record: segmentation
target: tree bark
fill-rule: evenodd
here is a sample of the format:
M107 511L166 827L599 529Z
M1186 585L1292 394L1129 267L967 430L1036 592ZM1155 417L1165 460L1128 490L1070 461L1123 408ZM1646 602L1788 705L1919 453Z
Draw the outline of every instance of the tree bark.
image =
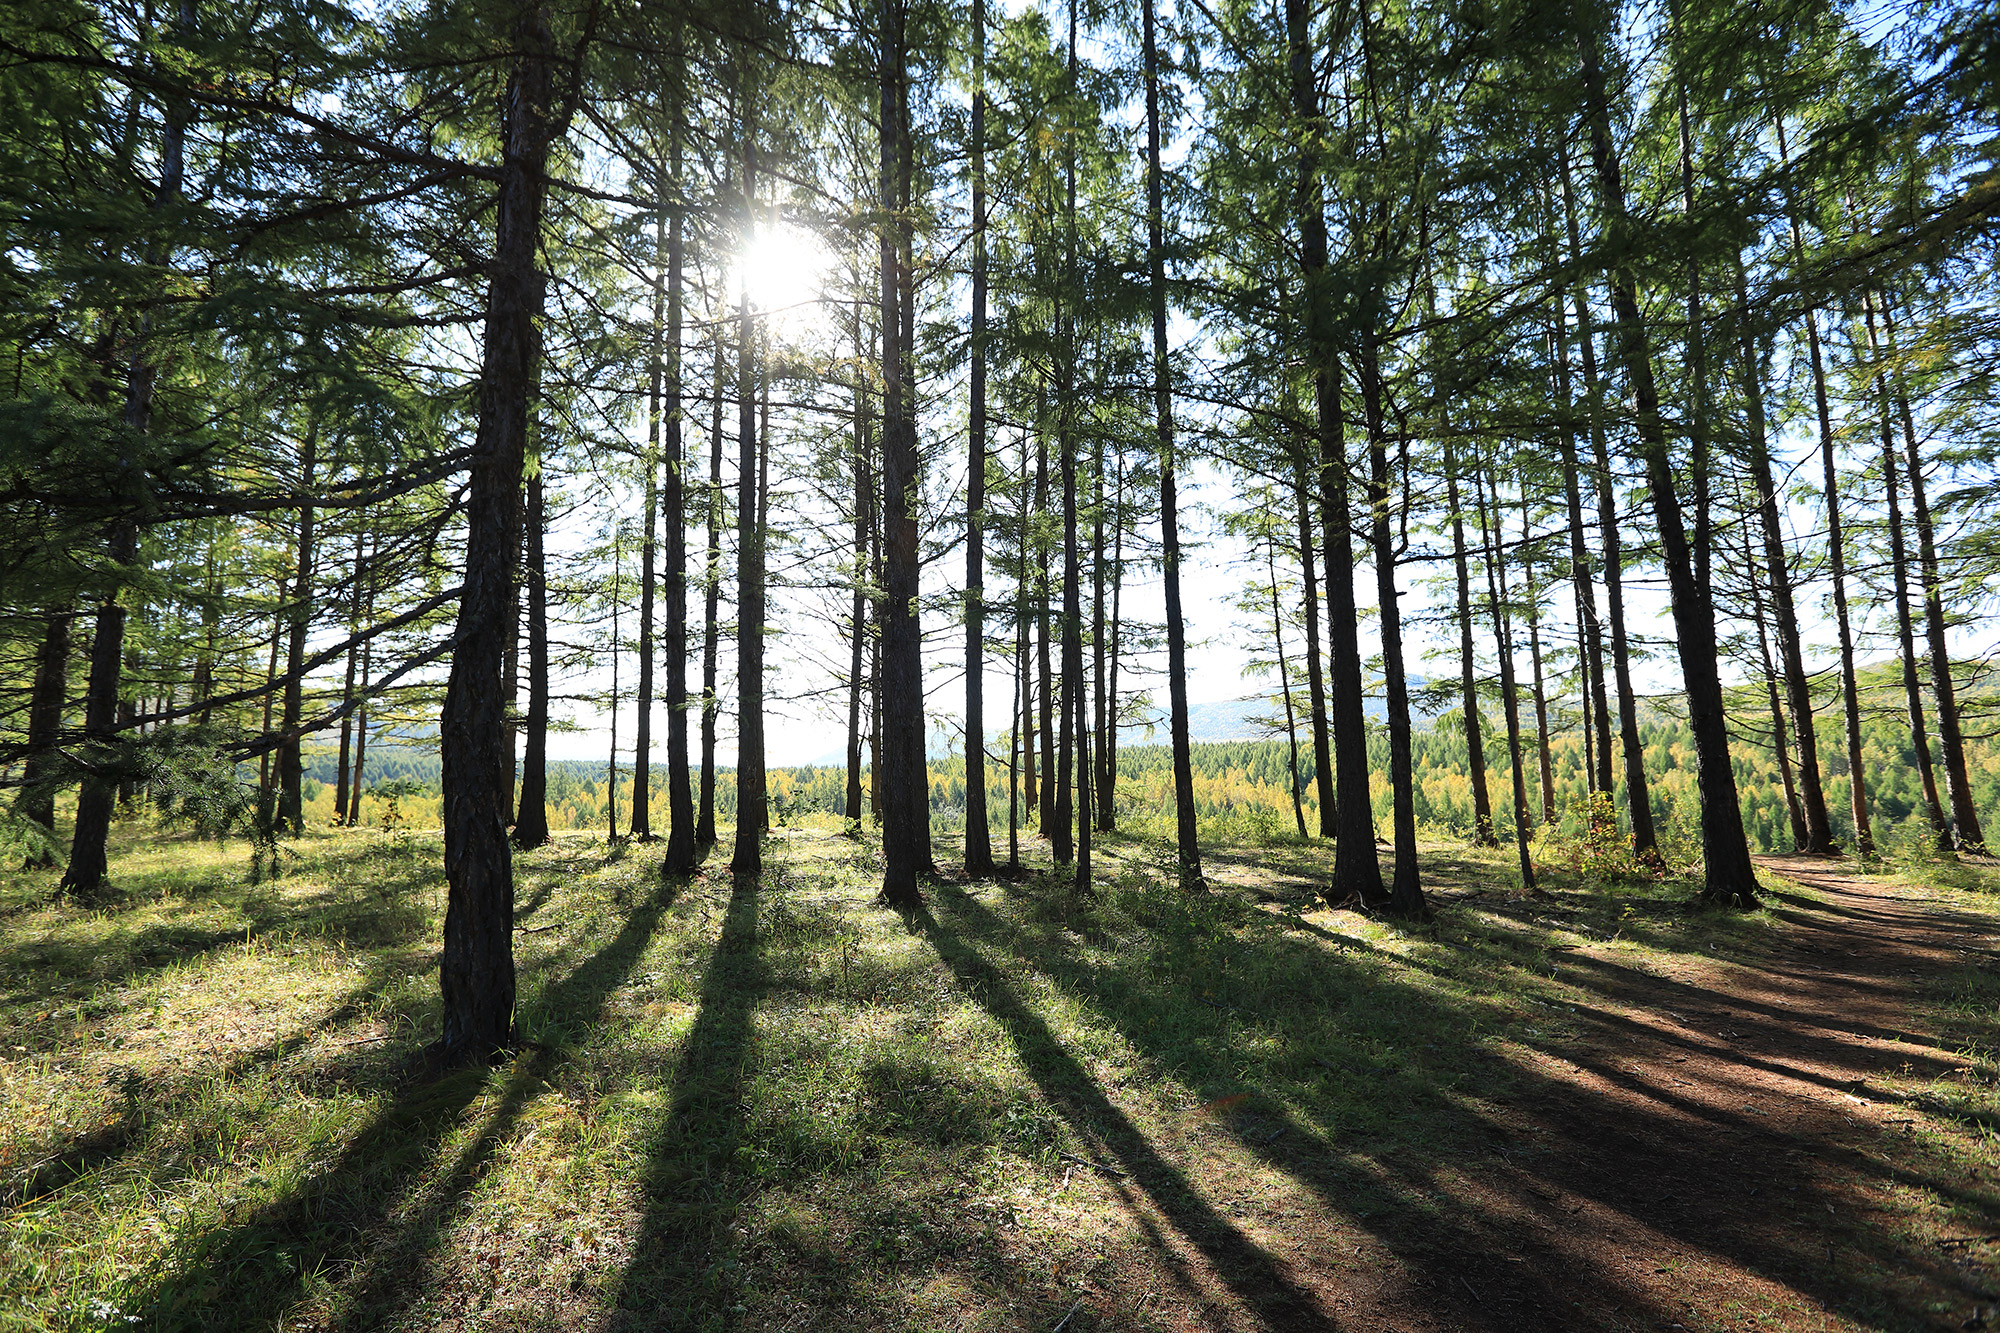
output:
M1528 838L1529 807L1526 786L1508 596L1500 544L1500 503L1496 479L1490 507L1486 498L1486 482L1476 467L1472 478L1478 512L1490 608L1493 625L1511 773L1514 836L1522 889L1533 890L1535 879ZM1493 519L1489 528L1489 508Z
M1319 616L1319 584L1311 508L1313 470L1302 457L1296 469L1295 485L1297 537L1302 573L1311 740L1320 837L1332 838L1335 833L1331 749L1328 731Z
M1917 536L1920 575L1925 605L1925 629L1936 707L1940 749L1951 811L1954 844L1961 853L1984 854L1986 846L1969 778L1959 710L1948 649L1942 582L1931 514L1926 493L1923 466L1906 389L1899 383L1896 394L1905 450L1906 472L1910 487L1911 517ZM1885 305L1885 334L1893 357L1894 331Z
M735 836L730 869L739 878L758 876L762 869L762 841L768 816L763 727L763 683L765 598L759 474L757 328L746 284L739 294L737 317L738 496L737 523L737 646L738 686ZM756 153L750 103L752 92L743 90L741 164L743 233L747 241L754 224L756 191Z
M1705 875L1703 897L1714 902L1749 907L1756 901L1755 877L1744 834L1730 754L1717 657L1713 608L1706 588L1696 582L1657 395L1646 328L1630 273L1613 267L1608 274L1622 357L1636 407L1637 427L1672 600L1672 608L1698 762ZM1618 249L1630 227L1619 166L1611 143L1609 113L1594 35L1585 34L1580 44L1587 121L1602 203Z
M15 812L38 825L52 841L28 854L25 869L52 868L56 862L53 840L55 829L55 798L60 785L61 761L55 753L66 705L71 628L75 613L69 606L58 606L47 613L37 654L29 708L27 744L22 786L14 802Z
M1536 724L1536 747L1542 816L1545 823L1553 824L1557 819L1557 812L1539 624L1540 593L1534 574L1534 546L1529 527L1528 501L1524 490L1521 498L1523 527L1524 595L1528 622L1532 692ZM1498 495L1496 489L1496 533L1499 529Z
M685 419L687 398L683 344L685 293L684 113L677 88L669 133L669 170L673 192L667 238L667 318L663 434L664 448L661 505L665 551L664 585L669 834L661 873L676 876L692 874L697 864L697 832L690 773L687 668L688 646ZM685 75L677 35L674 57L676 75Z
M287 626L285 674L277 760L279 793L278 826L295 838L303 832L302 789L303 772L301 723L305 646L311 614L316 556L316 509L308 502L299 511L294 581L285 611ZM313 492L317 459L317 420L309 422L301 453L300 493L309 497Z
M700 739L702 772L694 838L699 847L712 847L718 839L715 821L717 720L719 715L718 668L720 630L721 551L723 430L723 400L726 383L726 366L720 320L716 321L713 338L714 381L711 407L708 485L705 505L704 608L702 713Z
M1754 335L1747 317L1747 283L1739 252L1737 268L1738 305L1746 312L1739 333L1748 429L1747 460L1757 495L1759 522L1772 601L1772 614L1798 755L1799 804L1803 831L1796 843L1797 850L1810 854L1831 854L1836 850L1824 794L1810 685L1806 672L1777 492L1770 461L1762 380Z
M1578 476L1578 448L1569 365L1569 345L1564 308L1560 300L1551 303L1551 322L1556 342L1554 359L1559 402L1566 424L1555 434L1561 457L1568 525L1569 555L1574 595L1578 611L1581 666L1583 670L1587 749L1591 749L1590 789L1610 795L1613 790L1610 735L1610 713L1603 668L1604 629L1598 617Z
M528 698L519 797L512 837L515 846L525 850L546 845L550 837L547 815L547 737L549 718L549 652L545 550L545 458L538 461L528 482L524 574L527 596Z
M972 226L973 231L970 392L970 426L968 440L965 661L966 716L964 869L971 876L991 875L994 867L988 817L986 782L984 704L984 561L983 538L987 449L987 295L984 58L986 25L985 0L974 0L972 17L975 76L971 113Z
M1478 705L1476 662L1470 584L1458 481L1458 466L1447 445L1446 471L1447 503L1451 513L1454 567L1457 587L1457 616L1460 640L1460 685L1463 728L1467 744L1469 780L1473 799L1475 822L1472 841L1475 846L1493 847L1498 845L1492 816L1483 743L1483 732Z
M1637 702L1632 683L1622 588L1622 557L1617 514L1616 481L1609 454L1590 309L1584 286L1580 280L1574 290L1579 345L1588 405L1600 534L1603 547L1603 571L1610 624L1614 683L1618 695L1620 735L1633 853L1644 864L1658 863L1657 840L1637 720ZM1571 261L1581 265L1583 258L1571 193L1566 139L1559 141L1559 163ZM1600 768L1608 770L1608 755L1600 752Z
M918 468L913 377L909 366L913 277L908 264L912 240L907 211L911 186L911 147L908 143L907 0L883 0L879 75L882 226L879 246L883 344L884 564L884 601L880 641L883 683L882 760L884 873L880 896L884 903L910 910L922 905L918 876L928 865L929 792L924 742L923 687L919 620Z
M1385 899L1375 849L1354 580L1349 475L1341 413L1340 370L1329 287L1328 248L1320 154L1314 146L1325 132L1313 66L1306 0L1285 0L1289 88L1301 144L1295 200L1301 248L1306 331L1313 382L1318 456L1323 558L1327 593L1328 684L1335 772L1336 832L1335 864L1326 897L1334 905L1355 899L1374 907Z
M506 638L514 618L514 576L520 537L520 499L531 396L538 379L544 280L537 265L549 148L564 128L550 112L554 92L552 45L544 6L535 3L523 11L512 36L517 55L503 105L501 176L479 391L479 418L467 505L466 570L452 664L440 721L447 907L441 961L443 1008L442 1056L450 1063L489 1059L512 1043L515 979L512 951L513 878L505 818L511 757L500 753L506 718L500 678Z

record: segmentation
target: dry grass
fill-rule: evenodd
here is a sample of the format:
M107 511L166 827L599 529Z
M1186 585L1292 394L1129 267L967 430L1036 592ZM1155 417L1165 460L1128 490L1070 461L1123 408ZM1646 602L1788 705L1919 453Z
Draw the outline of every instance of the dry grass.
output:
M1579 948L1644 973L1759 956L1786 927L1772 915L1689 915L1679 885L1509 887L1508 858L1437 846L1426 859L1440 924L1419 932L1324 909L1309 896L1326 848L1214 849L1214 895L1180 898L1161 847L1111 838L1095 903L1076 903L1054 878L932 885L930 915L907 920L873 907L873 849L821 828L783 830L761 883L733 885L720 869L663 887L655 848L567 836L519 865L520 1055L497 1069L427 1075L419 1053L436 1026L435 959L444 891L434 838L360 830L294 844L279 879L247 883L247 849L182 841L135 822L114 860L118 905L94 911L49 902L51 875L0 877L0 1327L897 1329L1216 1328L1514 1325L1503 1302L1468 1300L1438 1238L1507 1235L1511 1207L1485 1173L1515 1104L1536 1098L1546 1063L1595 1040L1580 1010L1602 1002ZM1893 1251L1990 1218L1990 1198L1953 1195L1949 1178L1994 1170L1993 974L1974 958L1923 983L1972 1076L1909 1076L1904 1091L1937 1104L1889 1148L1910 1206L1880 1221ZM1922 1327L1936 1314L1884 1285L1858 1287L1833 1269L1784 1279L1834 1326ZM1591 1276L1606 1310L1645 1310L1693 1329L1783 1311L1737 1291L1702 1297L1693 1315L1610 1270ZM1961 887L1923 890L1996 922L1990 873L1959 871Z

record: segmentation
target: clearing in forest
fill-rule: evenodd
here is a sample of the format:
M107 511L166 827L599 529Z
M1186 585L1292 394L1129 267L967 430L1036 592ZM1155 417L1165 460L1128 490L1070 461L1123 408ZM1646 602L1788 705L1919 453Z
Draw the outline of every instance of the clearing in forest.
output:
M2000 1102L1994 1094L1996 875L1964 864L1868 875L1843 862L1766 860L1766 907L1747 916L1690 912L1685 884L1551 882L1519 894L1500 855L1426 849L1438 922L1419 931L1323 908L1310 893L1331 854L1323 844L1210 849L1215 893L1190 900L1170 888L1170 849L1112 837L1094 904L1075 904L1055 878L929 883L929 912L907 919L869 905L881 873L873 848L825 830L782 830L761 879L733 884L720 866L662 893L657 848L566 837L520 862L521 1052L502 1068L436 1075L421 1057L437 1026L435 960L444 884L435 839L358 830L289 845L280 878L247 883L242 852L130 828L108 909L49 906L46 874L0 880L0 1284L7 1327L802 1329L1918 1329L2000 1323Z

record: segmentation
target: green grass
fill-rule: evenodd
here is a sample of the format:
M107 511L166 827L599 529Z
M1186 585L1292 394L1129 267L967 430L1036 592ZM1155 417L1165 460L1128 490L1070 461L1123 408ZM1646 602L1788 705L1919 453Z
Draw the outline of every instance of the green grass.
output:
M931 885L929 915L907 920L870 905L880 870L872 848L822 828L782 830L761 881L734 887L719 866L669 889L656 876L659 849L569 836L518 862L521 1053L497 1069L428 1074L420 1053L437 1028L436 959L444 889L435 837L365 830L310 837L286 848L282 875L250 883L247 847L186 842L138 821L119 828L114 906L92 910L51 901L52 874L0 876L0 1328L668 1328L1050 1329L1175 1327L1218 1302L1269 1311L1304 1298L1271 1250L1277 1231L1408 1254L1415 1229L1472 1235L1468 1172L1501 1141L1496 1110L1536 1092L1538 1060L1582 1038L1596 983L1569 946L1610 946L1638 969L1753 954L1783 927L1773 916L1685 912L1686 885L1647 881L1608 890L1554 876L1539 897L1512 889L1511 855L1435 846L1425 862L1440 921L1418 931L1322 908L1310 893L1330 854L1314 845L1212 849L1213 895L1175 893L1167 848L1115 836L1102 847L1098 900L1079 904L1056 877ZM1984 1082L1911 1082L1965 1128L1934 1136L1938 1173L1991 1169L1995 973L1971 963L1929 996ZM1950 893L1956 910L1993 919L1992 877L1974 873Z

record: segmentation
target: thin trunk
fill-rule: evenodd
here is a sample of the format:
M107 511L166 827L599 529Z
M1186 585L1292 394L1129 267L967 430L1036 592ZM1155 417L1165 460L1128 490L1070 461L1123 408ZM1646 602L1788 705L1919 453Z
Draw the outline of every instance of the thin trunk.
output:
M1522 497L1524 592L1529 632L1533 698L1536 720L1536 746L1543 821L1552 824L1557 820L1557 812L1539 624L1540 592L1534 575L1533 540L1529 528L1528 502L1524 489ZM1496 531L1498 524L1498 511L1496 507Z
M1748 318L1747 281L1739 253L1737 268L1737 304L1745 313L1740 322L1740 357L1743 369L1748 431L1748 466L1756 491L1765 562L1771 594L1771 606L1798 757L1799 800L1802 830L1794 845L1801 852L1830 855L1835 849L1822 779L1810 684L1805 667L1777 491L1769 456L1763 386L1754 334Z
M1600 534L1603 546L1603 573L1610 624L1614 685L1618 696L1620 737L1633 851L1642 864L1658 862L1657 842L1637 718L1637 701L1632 682L1622 585L1622 556L1617 515L1616 477L1612 470L1604 422L1603 388L1600 384L1590 309L1581 280L1574 291L1580 353L1588 405ZM1566 141L1560 141L1560 171L1571 260L1580 264L1583 258L1571 195ZM1600 751L1600 770L1609 770L1608 751Z
M1522 888L1532 890L1536 884L1529 848L1529 812L1513 656L1514 650L1503 556L1500 550L1500 506L1497 481L1493 485L1492 503L1489 507L1482 470L1475 468L1471 478L1479 521L1491 616L1495 635L1503 711L1511 770L1512 822Z
M302 792L302 737L300 733L306 636L311 618L312 588L316 558L316 510L309 502L300 508L295 565L295 580L286 609L287 631L283 709L277 758L279 793L278 819L281 827L295 838L303 831ZM311 496L315 480L318 424L316 420L309 423L301 454L301 494Z
M1050 578L1045 544L1038 541L1038 551L1043 557L1037 576L1037 661L1039 677L1038 718L1041 746L1041 785L1038 812L1042 835L1049 841L1058 861L1069 860L1067 833L1058 827L1057 811L1059 787L1056 752L1057 730L1054 710L1056 695L1051 655ZM1047 432L1037 429L1036 513L1048 513Z
M987 449L986 363L987 315L984 58L986 23L985 0L974 0L972 20L975 78L971 115L973 261L971 303L970 427L968 441L965 662L966 711L964 864L967 875L981 876L993 873L993 861L987 808L984 706L984 561L983 538Z
M1803 847L1807 839L1807 829L1802 808L1796 788L1785 719L1781 702L1777 673L1770 650L1762 586L1750 526L1745 524L1742 530L1746 576L1751 597L1752 615L1757 634L1761 662L1772 720L1773 751L1780 773L1795 848Z
M1463 729L1467 746L1469 779L1473 799L1475 822L1472 841L1475 846L1489 847L1498 846L1492 816L1483 743L1483 731L1478 705L1476 663L1471 596L1456 459L1446 457L1447 504L1451 514L1460 650L1460 686Z
M636 840L650 840L650 758L654 688L654 612L660 496L658 478L661 453L666 344L665 319L665 213L655 218L654 265L650 319L651 336L647 408L648 436L642 459L644 522L641 553L637 686L630 832ZM664 181L656 184L656 203L663 203Z
M865 372L857 368L854 389L854 427L853 496L854 510L853 587L850 618L851 638L848 713L847 779L844 816L858 827L863 814L863 695L867 679L868 615L871 602L870 592L871 512L873 505L873 483L871 473L872 438ZM855 336L858 361L866 363L873 351L872 336L864 346L857 314Z
M1755 903L1756 883L1744 833L1731 761L1717 658L1713 610L1708 591L1695 578L1654 379L1647 332L1630 272L1614 269L1608 275L1626 375L1636 407L1636 422L1664 564L1669 580L1676 635L1697 754L1706 883L1702 895L1712 902L1749 906ZM1604 212L1618 241L1630 225L1619 166L1613 154L1609 115L1594 36L1581 43L1589 129Z
M356 676L359 653L359 644L348 648L341 702L342 720L339 738L335 791L335 826L345 826L348 822L350 791L350 768ZM362 539L357 533L352 571L348 625L350 637L358 635L362 577Z
M735 837L730 869L739 878L757 876L762 870L762 840L768 814L763 731L764 602L763 533L760 528L757 331L746 283L737 300L738 503L737 518L737 643L738 685ZM743 90L743 140L741 148L743 234L747 240L755 223L756 157L749 104L753 93Z
M1267 570L1273 620L1273 632L1285 719L1285 728L1288 746L1289 789L1299 837L1303 840L1309 837L1303 811L1298 742L1288 660L1284 646L1282 606L1280 602L1275 558L1276 538L1267 539Z
M1559 300L1551 304L1552 323L1557 345L1554 359L1559 403L1567 422L1556 434L1561 458L1568 523L1569 555L1579 629L1579 664L1584 676L1585 738L1591 761L1587 775L1588 788L1610 794L1613 788L1610 754L1610 712L1603 667L1603 628L1598 618L1578 475L1577 435L1569 365L1569 342L1563 305Z
M1925 629L1936 707L1940 752L1945 772L1955 846L1960 852L1984 854L1986 846L1970 783L1959 710L1947 643L1943 587L1933 525L1925 488L1923 465L1906 389L1899 382L1896 395L1903 436L1907 477L1910 485L1911 517L1918 539L1919 566L1925 605ZM1885 333L1892 358L1895 350L1893 325L1885 305Z
M705 510L703 677L700 747L701 777L695 835L698 847L710 847L718 840L715 821L717 724L719 715L718 668L720 631L719 608L721 581L721 554L723 427L723 402L726 368L720 320L714 325L713 350L714 381L711 408L708 483Z
M1827 522L1828 553L1835 613L1846 748L1849 772L1850 813L1854 831L1856 854L1867 859L1875 853L1867 799L1857 674L1846 578L1846 554L1837 475L1835 446L1815 307L1807 307L1804 316L1809 362L1819 434L1819 447ZM1796 203L1787 192L1786 202L1794 263L1801 272L1805 265L1802 228ZM1775 125L1782 166L1788 169L1788 152L1782 114Z
M1108 716L1097 737L1100 780L1096 808L1099 831L1111 832L1116 828L1117 744L1120 724L1119 679L1122 643L1121 601L1122 594L1124 518L1124 463L1121 449L1118 459L1113 507L1114 518L1112 558L1109 567L1112 586L1107 648L1108 678L1107 682Z
M1395 581L1396 553L1391 524L1388 449L1377 354L1372 343L1361 358L1360 379L1369 435L1370 468L1369 489L1373 557L1378 592L1385 694L1390 737L1394 870L1388 910L1409 920L1428 919L1430 912L1421 888L1415 828L1412 729L1403 654L1399 594Z
M55 828L55 796L60 785L61 761L55 753L67 700L68 667L73 609L63 606L49 611L37 655L29 709L26 757L22 785L13 805L16 813L38 825L53 840ZM26 868L52 868L56 862L53 841L27 855Z
M688 654L685 409L687 396L682 345L685 316L685 211L682 200L683 138L682 110L677 100L670 132L669 167L674 195L667 240L667 320L662 515L665 543L664 573L669 836L661 873L686 876L695 870L698 853L689 756L687 658ZM676 37L675 70L682 70Z
M360 669L360 702L355 713L355 747L348 815L349 827L362 824L362 799L365 788L365 768L369 729L369 685L372 668L372 642L363 644ZM374 593L371 563L369 588L364 616L372 623L374 607Z
M1328 733L1319 616L1319 581L1311 511L1312 471L1302 458L1296 469L1295 485L1297 538L1303 579L1310 728L1320 837L1332 837L1335 832L1330 739Z
M515 846L525 850L546 845L550 837L547 813L547 740L550 706L549 651L545 549L546 504L544 463L538 462L527 486L525 533L526 632L528 653L528 696L519 798L512 837Z
M1180 583L1180 547L1171 366L1168 353L1164 248L1162 140L1159 104L1159 67L1154 0L1142 0L1147 120L1147 166L1148 266L1156 440L1159 457L1163 571L1168 656L1169 720L1175 803L1177 864L1183 888L1198 888L1203 885L1193 791L1187 692L1186 641Z

